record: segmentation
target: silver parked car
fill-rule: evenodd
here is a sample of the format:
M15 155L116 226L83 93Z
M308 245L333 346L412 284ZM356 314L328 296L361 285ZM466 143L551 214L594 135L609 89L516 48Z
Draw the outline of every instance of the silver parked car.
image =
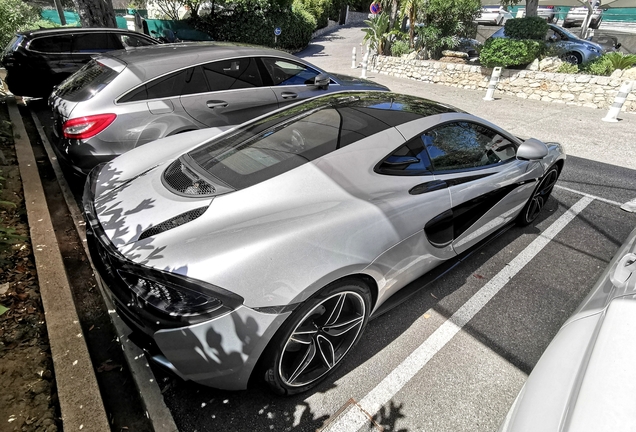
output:
M511 221L529 225L544 207L566 159L560 145L531 139L523 141L487 121L445 105L414 97L382 92L345 92L314 98L227 131L212 128L163 139L141 147L91 171L83 198L91 257L113 295L118 312L130 324L153 359L182 378L225 389L245 389L251 378L265 381L276 393L291 394L309 389L327 377L355 345L369 319L409 290L400 290L441 263L459 256Z
M362 79L327 73L295 56L279 51L260 47L242 46L224 43L185 43L164 45L109 53L98 57L64 82L54 91L49 100L54 116L55 149L62 160L79 172L86 173L99 163L108 161L129 150L156 139L198 129L239 124L285 105L304 99L341 90L389 90L384 86Z
M636 360L636 257L636 229L628 237L580 307L564 324L539 360L518 396L501 427L500 432L598 432L607 431L618 432L636 430L636 372L633 365Z
M563 60L573 64L579 64L586 63L600 56L604 53L604 49L599 44L589 41L581 39L567 30L554 24L548 24L549 28L546 37L546 43L553 48L559 51ZM505 28L501 28L490 37L497 38L507 37L504 32Z

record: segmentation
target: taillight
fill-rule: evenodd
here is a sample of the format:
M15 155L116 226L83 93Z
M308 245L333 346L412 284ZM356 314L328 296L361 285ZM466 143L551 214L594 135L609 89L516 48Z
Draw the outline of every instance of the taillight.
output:
M102 131L112 123L116 118L116 114L101 114L71 119L65 122L62 127L62 131L65 138L76 139L85 139L93 137Z

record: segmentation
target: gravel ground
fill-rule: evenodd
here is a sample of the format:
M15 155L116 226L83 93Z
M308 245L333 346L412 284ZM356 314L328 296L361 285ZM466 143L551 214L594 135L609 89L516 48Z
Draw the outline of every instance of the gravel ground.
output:
M0 387L0 431L55 432L61 429L51 355L48 343L44 313L39 292L38 281L30 241L19 170L14 148L13 137L5 102L1 100L0 105ZM4 99L4 94L0 94L0 100Z

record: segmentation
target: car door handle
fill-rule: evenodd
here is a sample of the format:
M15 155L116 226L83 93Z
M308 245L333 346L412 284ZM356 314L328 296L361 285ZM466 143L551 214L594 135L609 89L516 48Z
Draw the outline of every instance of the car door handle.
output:
M409 190L409 194L413 195L417 195L421 194L435 191L447 188L448 184L444 181L440 180L435 180L424 183L415 186Z
M282 91L281 96L283 99L293 99L297 98L298 94L293 92L283 92Z
M215 108L221 108L229 106L227 105L229 104L225 101L219 100L210 100L206 102L207 107L212 109Z

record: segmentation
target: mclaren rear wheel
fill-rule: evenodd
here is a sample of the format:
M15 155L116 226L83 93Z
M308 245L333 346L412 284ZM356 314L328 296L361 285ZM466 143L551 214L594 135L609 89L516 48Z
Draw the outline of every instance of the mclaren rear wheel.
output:
M337 367L358 341L367 323L371 307L371 297L368 286L357 280L343 280L330 285L296 309L276 335L264 355L265 381L273 392L283 395L291 395L303 392L312 388L328 377Z

